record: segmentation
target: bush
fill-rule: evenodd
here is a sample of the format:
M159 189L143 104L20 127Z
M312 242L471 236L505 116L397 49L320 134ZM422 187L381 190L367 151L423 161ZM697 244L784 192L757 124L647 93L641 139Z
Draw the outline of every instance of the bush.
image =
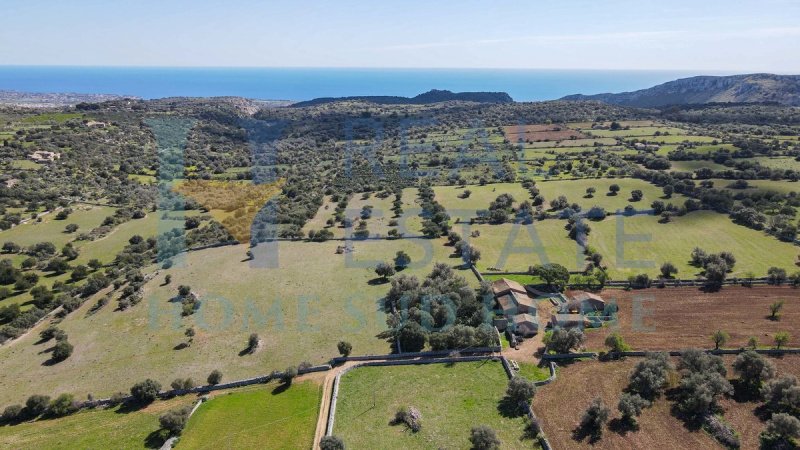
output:
M319 444L321 450L344 450L345 446L341 438L337 436L331 435L330 436L326 436L321 439Z
M597 397L589 405L583 415L579 426L584 430L596 436L601 436L603 427L608 420L610 411L601 398Z
M767 423L766 429L759 435L762 448L769 449L787 449L796 448L791 441L797 439L800 435L800 420L786 413L778 413L773 415Z
M532 381L520 376L516 376L509 381L506 392L506 396L517 405L524 403L529 405L536 392L536 386Z
M150 403L156 399L161 389L160 383L151 379L147 379L136 384L130 390L131 394L135 401L145 404Z
M625 343L623 337L618 333L614 332L607 336L605 340L605 344L611 352L622 352L629 351L630 347Z
M213 370L209 375L207 379L208 384L212 385L216 385L220 383L222 379L222 372L218 370Z
M651 403L637 394L623 393L620 398L618 405L618 409L622 415L623 419L633 424L637 423L637 418L641 413L644 408L649 407Z
M16 404L18 405L11 405L5 408L3 412L0 416L0 420L4 423L12 423L18 421L21 417L23 406Z
M184 407L168 411L159 417L159 422L162 429L166 430L173 435L179 435L187 423L192 407L190 406L186 406Z
M568 330L561 328L557 328L547 338L545 343L547 345L558 353L568 353L574 349L578 349L586 339L582 330L575 328Z
M352 346L349 342L345 341L340 341L337 345L338 350L340 354L341 355L345 357L349 356L352 350Z
M638 362L630 376L629 385L630 390L641 395L644 398L651 399L660 394L666 386L668 373L671 369L667 353L648 353L643 361Z
M491 450L500 449L501 441L497 438L496 433L492 428L486 425L480 425L472 428L469 440L472 444L472 448L475 450Z
M413 432L418 432L421 428L421 412L416 408L412 406L410 407L403 407L398 410L393 421L394 424L404 424Z
M66 340L60 340L55 346L52 353L52 359L57 362L60 362L68 358L72 354L73 350L73 346Z
M773 363L754 351L748 350L738 355L732 366L735 373L738 374L743 385L754 391L760 389L762 383L774 377L776 373L776 369Z
M65 416L79 410L75 402L73 394L62 394L51 402L48 409L48 414L55 417Z
M23 411L23 415L28 418L32 419L37 417L45 412L49 406L50 398L49 396L39 395L31 395L26 401L26 405Z

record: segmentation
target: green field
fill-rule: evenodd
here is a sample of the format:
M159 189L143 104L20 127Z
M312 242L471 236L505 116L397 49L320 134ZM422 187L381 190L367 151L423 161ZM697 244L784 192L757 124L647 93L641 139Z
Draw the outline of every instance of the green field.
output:
M320 403L321 387L313 382L307 381L300 383L294 383L287 390L283 386L271 384L241 391L235 391L217 396L201 405L191 418L183 432L176 449L242 448L279 449L311 449Z
M63 245L72 240L80 233L87 232L100 225L107 216L113 215L114 209L109 207L89 206L72 206L73 211L66 220L55 220L56 213L52 212L40 216L42 221L31 220L5 231L0 231L0 241L5 242L9 241L14 242L23 247L32 245L41 242L52 242L59 250ZM79 226L77 233L71 234L63 232L66 225L73 223Z
M800 170L800 161L793 157L758 157L751 159L757 162L761 165L767 167L775 169L785 169Z
M508 380L499 361L447 364L433 364L416 366L366 367L354 369L342 377L333 433L343 439L348 449L410 449L469 448L469 435L471 427L482 424L488 425L496 431L504 449L538 448L535 441L523 438L525 418L519 417L504 417L498 410L498 404L503 397ZM389 425L397 410L405 405L418 408L421 413L422 429L414 434L401 425Z
M43 113L27 117L22 120L23 123L32 124L44 124L52 122L59 123L63 123L72 119L79 119L85 116L80 113L62 113L54 112L52 113Z
M610 130L586 130L586 132L594 136L603 137L646 137L653 136L656 132L660 132L661 134L668 133L671 135L685 135L687 131L680 128L670 127L631 127L633 128L612 131ZM655 135L654 138L658 138Z
M603 179L593 179L550 181L540 182L536 185L547 202L554 200L561 195L566 196L570 204L577 203L585 210L594 206L600 206L611 212L624 209L629 204L638 209L649 209L652 202L658 200L682 204L686 198L678 194L673 195L671 199L664 199L662 189L643 180L631 178L617 179L601 178ZM641 190L643 194L642 200L635 202L630 201L630 192L635 189ZM612 184L616 184L621 188L616 196L607 195ZM597 189L592 198L586 198L586 190L589 186Z
M735 189L730 186L735 182L735 180L723 179L710 179L714 184L714 188L719 189L729 189L734 193L739 192L772 191L784 194L788 194L794 192L800 192L800 182L794 182L786 180L772 181L774 180L746 180L748 184L748 187L744 189Z
M764 233L734 224L726 215L707 211L697 211L681 217L676 217L673 222L664 224L658 222L659 218L654 216L610 217L601 222L592 222L589 244L595 247L604 257L603 263L607 265L613 279L624 279L633 274L646 273L655 276L664 262L672 262L679 270L678 277L685 279L694 277L699 273L698 269L689 265L691 251L698 246L710 253L732 251L737 261L731 276L743 276L752 271L757 276L765 276L768 268L774 266L785 268L791 273L795 269L794 262L798 254L798 246L780 241ZM630 267L640 260L651 267ZM637 234L648 241L633 242Z
M529 225L506 224L492 225L487 224L473 225L454 225L454 230L463 236L470 236L472 231L479 231L481 236L468 238L468 242L481 250L481 258L476 265L482 273L491 273L490 267L504 271L526 271L529 266L550 263L559 263L571 270L578 270L584 267L582 250L573 240L569 239L567 230L563 227L568 223L564 220L549 219L541 221L535 221Z
M11 160L11 167L16 169L31 170L38 170L42 168L42 165L31 160L27 159L20 159L16 160Z
M693 172L703 168L707 168L716 171L720 171L729 169L726 166L705 160L691 160L687 161L671 161L671 171L686 172Z
M437 186L433 188L436 200L445 207L453 220L459 219L463 221L475 217L475 212L480 209L488 209L491 202L495 200L500 194L511 194L517 204L530 199L530 193L518 183L498 183L481 186L477 185L469 185L464 188L453 186ZM468 198L459 198L467 190L472 191Z
M115 311L115 301L88 317L86 313L96 301L92 298L58 325L67 332L75 350L70 358L54 366L41 365L50 357L44 351L53 345L36 344L40 327L11 345L0 347L0 358L5 363L0 375L0 405L21 401L34 392L49 393L70 392L82 397L90 392L97 396L110 395L148 377L167 384L178 376L204 380L213 369L222 369L227 380L264 374L303 362L322 363L337 355L336 344L340 339L352 342L354 354L379 354L391 351L388 343L375 336L385 328L385 315L379 303L390 287L378 279L373 270L378 261L390 261L398 250L405 250L412 257L412 266L403 272L424 277L437 260L460 266L462 261L448 257L453 249L442 245L444 240L405 239L354 242L352 253L336 255L335 251L341 240L322 243L280 242L277 268L267 268L246 260L246 246L229 246L189 253L166 273L172 274L172 284L163 286L164 272L145 285L143 302L125 311ZM190 285L200 296L202 307L192 316L183 319L179 314L180 303L169 303L180 284ZM239 356L251 332L258 332L265 344L256 355ZM180 350L174 349L186 341L184 330L192 325L198 332L191 347ZM462 268L457 271L476 287L478 282L470 270Z
M0 427L0 447L19 449L134 449L159 448L163 442L158 417L167 410L191 404L195 398L187 396L166 401L156 402L143 409L130 411L122 407L107 409L89 410L61 418L44 420Z

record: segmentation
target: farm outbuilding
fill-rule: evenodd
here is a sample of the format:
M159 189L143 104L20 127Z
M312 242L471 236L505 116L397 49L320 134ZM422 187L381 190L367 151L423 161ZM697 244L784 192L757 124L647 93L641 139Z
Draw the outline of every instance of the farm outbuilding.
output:
M525 337L530 337L536 335L539 329L538 316L526 313L513 316L513 329L516 334Z

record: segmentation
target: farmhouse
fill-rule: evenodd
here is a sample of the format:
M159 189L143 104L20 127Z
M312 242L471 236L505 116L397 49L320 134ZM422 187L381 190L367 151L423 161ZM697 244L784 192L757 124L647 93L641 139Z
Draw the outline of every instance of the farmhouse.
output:
M604 311L606 303L600 296L590 293L582 291L573 291L567 306L567 311L561 311L564 312L579 312L584 314L589 312L600 311Z
M29 158L34 161L40 163L47 163L52 162L57 159L60 159L60 153L53 152L49 151L36 151L30 155L29 154Z
M551 316L550 325L551 328L562 328L567 329L579 327L580 328L588 327L590 324L589 320L582 314L576 313L569 313L563 314L555 314Z
M534 315L524 313L513 316L513 329L515 333L524 337L530 337L537 334L539 328L538 317Z
M503 278L492 283L492 290L495 296L496 308L505 318L506 321L512 325L512 330L516 333L525 336L530 336L535 335L538 331L538 314L536 301L529 295L524 287L520 283L507 279Z
M650 144L640 143L638 142L634 144L634 148L637 150L644 151L655 151L659 150L660 146L655 144Z

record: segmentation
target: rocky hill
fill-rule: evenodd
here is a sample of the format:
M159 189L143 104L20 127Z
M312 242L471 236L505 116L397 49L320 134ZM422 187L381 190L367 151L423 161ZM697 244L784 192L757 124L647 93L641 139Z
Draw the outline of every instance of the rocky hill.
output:
M699 76L675 80L646 89L630 92L589 95L576 94L562 98L562 100L593 101L600 101L612 104L637 107L659 107L673 105L713 103L775 103L800 107L800 75L749 74L728 76Z
M311 106L340 101L362 101L380 104L427 104L450 101L465 101L481 103L512 103L513 99L505 92L466 92L454 93L448 90L437 90L435 89L418 95L414 97L390 96L367 96L331 97L317 98L312 100L295 103L291 106L298 107Z

